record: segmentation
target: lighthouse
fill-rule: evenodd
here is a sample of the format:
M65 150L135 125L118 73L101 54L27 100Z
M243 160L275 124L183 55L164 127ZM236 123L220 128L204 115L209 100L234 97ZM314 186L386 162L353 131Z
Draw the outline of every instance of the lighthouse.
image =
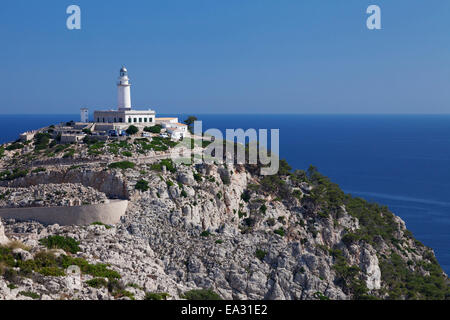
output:
M126 129L131 124L143 127L154 126L156 123L155 119L156 115L155 111L150 109L144 110L133 110L131 104L131 98L130 89L131 85L127 69L123 66L120 70L120 75L117 83L118 95L118 103L117 110L107 110L103 111L99 110L94 111L94 122L100 124L112 124L108 126L105 125L97 127L110 130L115 129Z
M123 66L120 71L120 73L119 80L117 84L118 88L118 110L120 111L124 111L131 110L131 97L130 90L131 84L129 80L127 69Z

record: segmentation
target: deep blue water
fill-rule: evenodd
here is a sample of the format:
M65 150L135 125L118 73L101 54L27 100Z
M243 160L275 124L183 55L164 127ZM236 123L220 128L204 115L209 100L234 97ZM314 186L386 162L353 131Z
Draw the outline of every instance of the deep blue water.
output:
M394 213L400 216L418 239L435 250L438 260L446 272L450 273L450 173L448 166L450 162L450 115L269 115L200 115L204 129L211 128L226 129L244 128L255 128L280 129L280 156L286 159L295 169L305 169L311 164L317 166L322 173L328 176L347 192L389 206ZM22 115L20 116L0 116L0 142L14 140L20 132L62 121L79 120L79 115L49 115L41 116Z

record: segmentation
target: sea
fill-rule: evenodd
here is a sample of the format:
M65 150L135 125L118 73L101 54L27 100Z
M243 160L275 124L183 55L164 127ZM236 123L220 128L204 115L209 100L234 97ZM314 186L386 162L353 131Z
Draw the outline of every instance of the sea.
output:
M450 115L350 115L238 114L196 114L196 118L203 121L203 129L216 128L223 132L227 129L279 129L280 157L286 159L294 169L307 169L311 164L317 167L320 172L328 176L346 192L387 206L405 221L408 229L412 231L417 239L434 249L439 262L446 273L450 272ZM69 115L0 115L0 143L16 140L21 132L65 121L79 120L79 115ZM182 122L188 115L176 115L168 114L160 116L178 116Z

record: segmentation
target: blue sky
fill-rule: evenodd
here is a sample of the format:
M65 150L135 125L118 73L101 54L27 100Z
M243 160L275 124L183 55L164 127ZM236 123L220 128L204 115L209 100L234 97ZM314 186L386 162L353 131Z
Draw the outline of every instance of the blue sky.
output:
M38 1L16 0L1 3L0 10L1 71L0 84L0 113L78 113L79 107L100 108L114 108L116 104L116 81L121 64L127 65L132 82L132 104L138 108L155 108L162 113L450 113L450 0L398 0L392 1L338 0L164 0L156 1L44 0ZM82 30L70 31L66 28L66 8L71 4L78 4L82 11ZM366 28L366 8L372 3L382 8L382 30L371 31Z

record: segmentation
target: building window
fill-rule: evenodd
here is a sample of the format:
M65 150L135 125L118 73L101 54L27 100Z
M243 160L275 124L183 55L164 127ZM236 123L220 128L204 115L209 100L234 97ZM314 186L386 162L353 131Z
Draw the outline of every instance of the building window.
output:
M116 123L116 118L114 118L114 123Z
M137 121L137 118L134 118L134 123L138 122Z
M139 123L142 123L142 118L139 118Z
M103 118L103 123L105 123L105 118Z
M119 123L122 123L123 122L122 119L123 118L119 118Z
M144 118L144 122L147 122L147 118Z
M100 122L100 118L97 118L97 122L99 123Z
M153 118L149 118L149 122L153 122Z
M130 118L132 117L128 118L128 122L131 123L132 123L132 118Z

